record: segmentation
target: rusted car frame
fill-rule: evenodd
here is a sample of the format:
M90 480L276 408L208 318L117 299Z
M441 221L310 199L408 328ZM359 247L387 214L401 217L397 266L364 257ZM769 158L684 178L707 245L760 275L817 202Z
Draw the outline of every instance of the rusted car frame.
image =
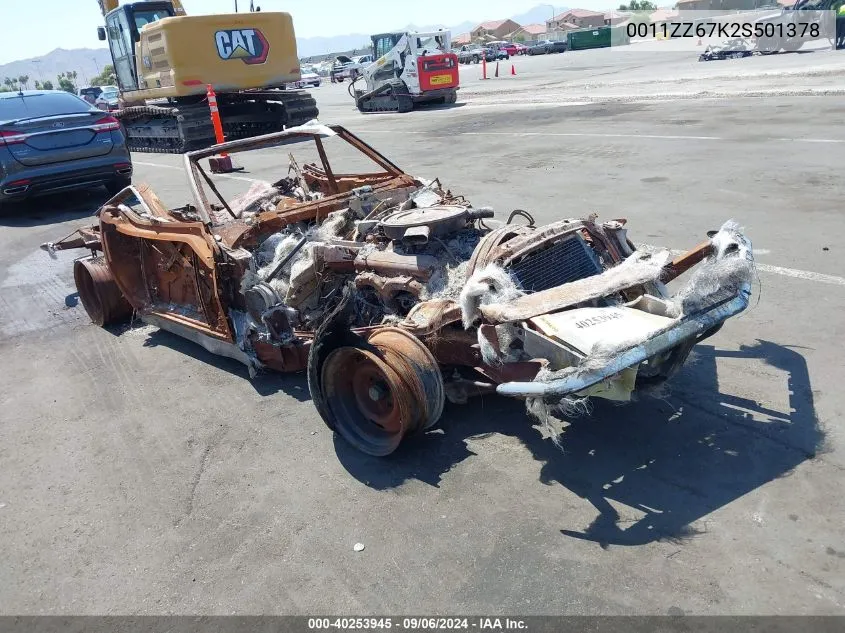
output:
M169 210L146 184L125 189L98 210L97 223L44 248L49 251L71 248L89 249L92 256L75 261L74 274L83 305L95 323L108 326L132 315L243 363L251 370L306 371L315 407L329 426L362 451L375 455L391 454L406 435L429 428L439 420L446 400L461 404L471 397L494 392L556 407L591 396L625 401L638 389L651 387L673 376L693 347L748 305L753 257L749 240L731 223L681 257L639 252L627 237L625 220L597 221L595 217L568 219L537 228L528 212L514 211L506 223L494 221L492 209L476 208L438 183L414 178L343 127L313 124L261 137L233 141L184 155L193 202ZM246 193L228 197L200 162L217 154L269 150L275 155L308 145L317 157L301 165L291 151L286 176L273 183L257 183ZM330 154L335 142L352 149L379 168L373 172L344 172ZM665 285L691 270L689 282L673 295Z

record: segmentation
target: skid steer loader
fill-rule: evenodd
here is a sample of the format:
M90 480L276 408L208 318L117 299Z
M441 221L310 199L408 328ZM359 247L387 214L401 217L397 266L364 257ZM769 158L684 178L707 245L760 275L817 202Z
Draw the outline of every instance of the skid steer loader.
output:
M419 103L456 103L459 84L458 58L451 50L451 34L446 29L432 32L397 32L372 35L374 62L363 69L361 74L348 88L360 112L392 111L409 112ZM366 84L364 90L355 87L362 81Z

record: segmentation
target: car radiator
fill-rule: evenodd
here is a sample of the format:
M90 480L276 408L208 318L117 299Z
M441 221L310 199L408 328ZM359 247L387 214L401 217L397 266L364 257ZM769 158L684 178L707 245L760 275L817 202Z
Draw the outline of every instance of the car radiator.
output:
M603 271L597 257L591 248L580 235L572 234L542 250L529 254L509 267L509 271L524 291L535 292L555 287L580 279L599 274Z

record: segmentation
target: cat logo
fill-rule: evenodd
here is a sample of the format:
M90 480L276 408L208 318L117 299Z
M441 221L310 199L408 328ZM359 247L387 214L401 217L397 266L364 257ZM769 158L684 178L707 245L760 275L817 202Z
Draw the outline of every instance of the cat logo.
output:
M246 64L262 64L267 60L269 49L269 43L260 30L256 29L234 29L217 31L215 37L218 54L223 60L240 59Z

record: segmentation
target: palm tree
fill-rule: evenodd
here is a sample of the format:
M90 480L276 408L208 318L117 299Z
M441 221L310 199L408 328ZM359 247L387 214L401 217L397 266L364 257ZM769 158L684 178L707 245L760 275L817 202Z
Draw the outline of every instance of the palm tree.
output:
M21 75L18 79L19 82L23 88L28 89L28 85L29 77L28 75Z

